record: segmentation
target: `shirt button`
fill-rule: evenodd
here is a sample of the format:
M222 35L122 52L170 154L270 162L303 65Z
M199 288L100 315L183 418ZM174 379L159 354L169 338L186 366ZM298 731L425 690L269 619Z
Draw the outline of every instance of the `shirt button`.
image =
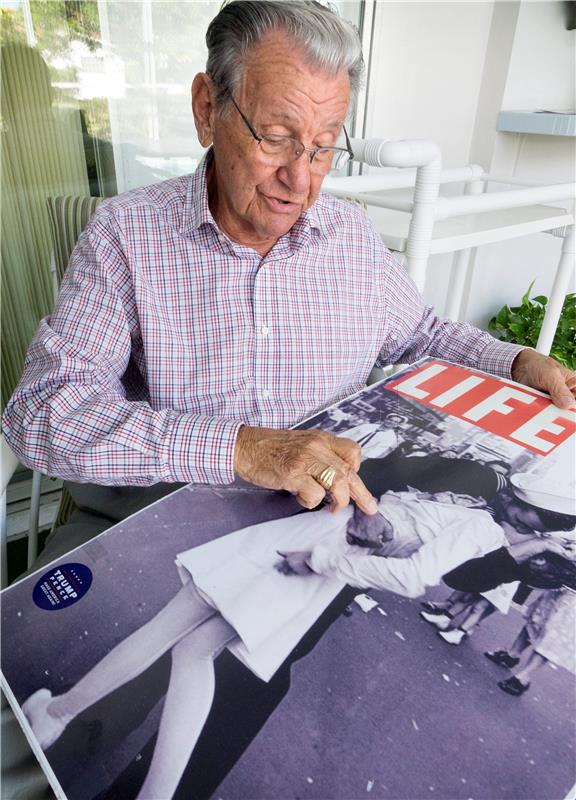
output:
M267 336L269 334L269 330L268 326L265 325L261 327L261 333L263 336Z
M268 399L270 395L270 394L269 390L265 389L263 389L261 393L262 400L263 399Z

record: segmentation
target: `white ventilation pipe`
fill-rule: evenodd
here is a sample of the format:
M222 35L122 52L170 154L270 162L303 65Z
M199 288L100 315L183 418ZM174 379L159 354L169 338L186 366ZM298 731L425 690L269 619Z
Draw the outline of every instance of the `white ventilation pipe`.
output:
M575 225L570 225L567 229L562 246L561 255L543 322L535 349L542 354L549 355L561 314L567 291L569 287L570 281L574 274L574 266L576 251Z
M352 139L351 144L355 159L371 166L380 167L417 168L416 173L413 204L406 251L406 266L419 291L423 291L435 217L435 206L438 196L441 167L441 153L437 144L427 140L411 140L389 141L377 139Z
M425 166L436 160L441 161L441 155L439 147L433 142L426 140L408 140L390 141L379 139L358 139L354 138L350 140L355 160L363 162L370 166L381 167L395 167L404 168Z
M519 208L542 203L569 201L573 200L576 194L576 184L567 183L511 190L471 196L463 196L451 198L445 197L439 199L436 219L443 219L488 211L501 210L511 208Z
M323 188L336 196L347 197L381 191L412 187L415 183L416 169L399 169L395 168L383 173L374 173L362 175L340 176L327 176L323 183ZM443 169L440 173L440 184L444 184L461 182L465 183L486 179L483 168L477 165L468 165L463 167ZM362 200L359 196L357 199ZM370 201L370 205L374 204Z

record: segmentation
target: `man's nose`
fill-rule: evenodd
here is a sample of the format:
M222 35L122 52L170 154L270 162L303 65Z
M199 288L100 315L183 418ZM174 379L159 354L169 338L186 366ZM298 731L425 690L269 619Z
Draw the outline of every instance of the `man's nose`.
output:
M280 168L279 175L283 183L289 187L293 193L302 196L307 196L310 185L311 174L310 161L307 153L305 151L299 158Z

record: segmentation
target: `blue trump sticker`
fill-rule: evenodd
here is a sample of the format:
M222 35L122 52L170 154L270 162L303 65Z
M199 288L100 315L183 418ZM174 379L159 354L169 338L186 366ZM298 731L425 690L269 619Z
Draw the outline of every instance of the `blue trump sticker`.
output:
M68 607L79 601L89 590L93 580L92 572L86 565L78 563L67 563L53 568L42 576L35 585L32 597L35 604L40 608L46 610L60 610Z

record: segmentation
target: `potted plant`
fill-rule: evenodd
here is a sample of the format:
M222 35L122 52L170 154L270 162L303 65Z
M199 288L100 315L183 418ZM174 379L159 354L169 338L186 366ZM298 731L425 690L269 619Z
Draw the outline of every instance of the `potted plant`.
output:
M524 295L519 306L511 307L507 305L501 308L488 324L488 329L498 338L504 341L535 347L542 324L548 300L546 296L541 295L531 298L530 294L535 281L533 281ZM561 363L572 370L576 369L576 294L572 293L566 295L550 354Z

